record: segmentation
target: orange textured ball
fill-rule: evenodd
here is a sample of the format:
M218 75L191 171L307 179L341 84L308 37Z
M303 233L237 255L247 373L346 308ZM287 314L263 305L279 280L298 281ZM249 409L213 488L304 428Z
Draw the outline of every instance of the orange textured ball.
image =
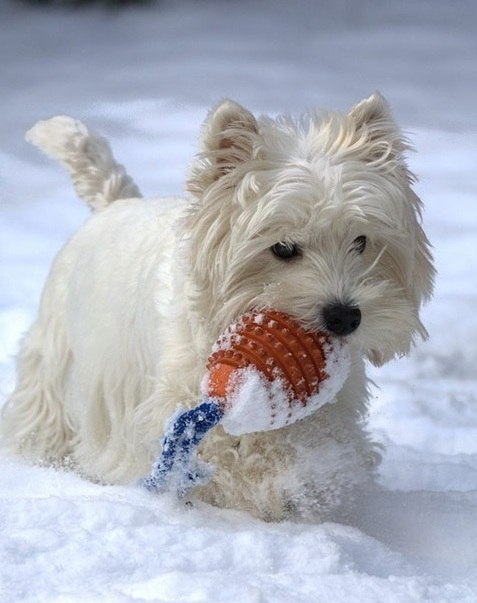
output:
M329 338L324 334L306 330L295 320L286 314L273 310L247 314L242 317L228 329L226 333L218 340L208 361L207 367L209 371L208 392L211 397L225 398L229 392L231 377L237 369L253 366L269 381L279 379L288 387L291 396L305 404L309 397L317 393L321 382L329 376L325 371L326 359L325 348L329 349L331 345Z

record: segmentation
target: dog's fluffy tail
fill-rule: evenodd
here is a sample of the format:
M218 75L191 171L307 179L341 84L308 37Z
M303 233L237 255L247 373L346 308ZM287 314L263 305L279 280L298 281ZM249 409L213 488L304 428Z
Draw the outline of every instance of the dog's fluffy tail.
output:
M26 140L39 148L47 155L55 159L65 167L70 172L77 194L95 211L102 210L115 200L123 198L141 197L141 193L133 180L126 172L125 168L115 161L108 143L105 139L90 131L82 122L66 116L57 116L47 120L38 122L26 133Z

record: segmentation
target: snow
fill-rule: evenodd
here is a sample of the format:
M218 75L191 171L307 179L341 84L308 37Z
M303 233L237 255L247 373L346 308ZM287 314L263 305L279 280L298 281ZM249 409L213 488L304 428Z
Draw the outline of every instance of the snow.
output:
M351 359L346 345L340 345L337 340L335 346L329 347L324 368L326 376L319 384L319 389L307 399L305 404L296 399L291 399L290 384L279 376L270 383L263 374L253 366L235 370L229 383L229 393L227 397L224 415L221 423L226 432L232 435L240 435L257 431L266 431L280 428L305 418L326 404L333 402L336 395L342 387L349 373Z
M71 114L104 134L145 195L180 195L185 169L193 153L201 122L210 106L227 95L259 112L300 111L312 105L343 109L378 88L388 97L399 120L420 152L410 157L410 167L421 177L416 190L425 202L425 227L433 244L439 273L435 297L423 313L431 337L408 358L369 371L375 383L369 425L386 450L380 473L381 492L367 492L351 525L296 523L267 524L244 515L198 504L191 508L168 496L157 497L137 487L103 487L74 475L0 456L0 601L123 601L267 603L477 601L477 293L477 215L476 196L477 120L475 89L477 70L477 9L473 0L452 3L440 0L388 2L339 0L332 3L243 0L239 3L179 0L123 11L36 9L4 0L0 6L0 50L2 58L0 181L0 395L4 398L14 384L14 357L20 337L33 319L44 280L54 254L87 215L87 210L74 196L66 174L23 141L24 132L36 121L57 114Z

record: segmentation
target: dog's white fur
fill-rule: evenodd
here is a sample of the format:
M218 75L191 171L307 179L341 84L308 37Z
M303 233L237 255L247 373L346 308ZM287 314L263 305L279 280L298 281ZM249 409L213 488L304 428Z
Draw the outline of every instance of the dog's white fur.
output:
M410 187L413 181L402 156L409 146L395 125L385 100L377 93L353 107L348 114L310 112L296 120L286 117L257 119L239 104L225 100L209 116L203 130L202 150L191 169L187 186L192 198L187 205L177 199L139 200L137 187L112 157L107 143L70 118L60 117L35 125L28 139L69 168L78 192L92 206L94 214L56 257L42 298L39 317L25 337L18 360L18 384L3 410L2 435L11 449L29 458L59 462L68 459L83 475L105 482L126 483L146 474L159 449L165 424L178 405L191 406L199 402L199 387L211 345L232 320L251 307L273 307L291 314L309 327L324 328L322 309L337 300L360 306L363 323L348 337L352 351L352 371L337 399L306 419L276 431L230 437L218 426L204 441L200 456L215 466L213 481L195 491L200 498L220 506L239 508L266 519L279 519L293 512L334 519L349 506L357 489L370 480L379 455L364 427L367 399L364 358L378 365L408 352L417 335L427 335L419 317L420 306L432 293L433 270L428 242L420 224L421 202ZM289 261L279 260L269 249L280 240L298 244L302 254ZM367 236L367 249L360 255L353 243L359 236Z

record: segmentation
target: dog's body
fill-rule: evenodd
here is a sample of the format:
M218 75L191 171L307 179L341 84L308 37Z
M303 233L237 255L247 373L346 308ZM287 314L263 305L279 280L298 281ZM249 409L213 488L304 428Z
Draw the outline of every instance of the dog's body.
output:
M124 199L139 194L132 181L113 160L105 143L92 135L79 123L61 117L39 125L32 135L33 142L68 166L78 191L93 207L94 214L60 253L53 266L42 299L39 317L25 338L18 362L18 384L3 412L2 437L17 453L56 462L68 458L82 474L105 482L128 483L146 474L159 450L165 424L179 406L197 404L207 357L214 341L233 319L253 307L273 307L291 314L309 327L324 329L349 339L352 356L352 372L335 401L307 418L281 430L231 437L218 427L204 439L200 456L215 466L214 478L195 492L202 499L221 506L244 509L262 518L279 519L294 511L331 519L346 511L355 491L371 479L378 455L363 426L367 397L364 358L378 364L408 352L416 334L426 335L419 318L420 305L431 294L433 271L427 240L419 224L420 202L410 187L412 179L401 157L406 147L381 96L373 95L344 115L309 115L298 124L287 118L256 120L247 110L227 100L210 115L203 134L203 152L193 167L187 185L193 201Z

